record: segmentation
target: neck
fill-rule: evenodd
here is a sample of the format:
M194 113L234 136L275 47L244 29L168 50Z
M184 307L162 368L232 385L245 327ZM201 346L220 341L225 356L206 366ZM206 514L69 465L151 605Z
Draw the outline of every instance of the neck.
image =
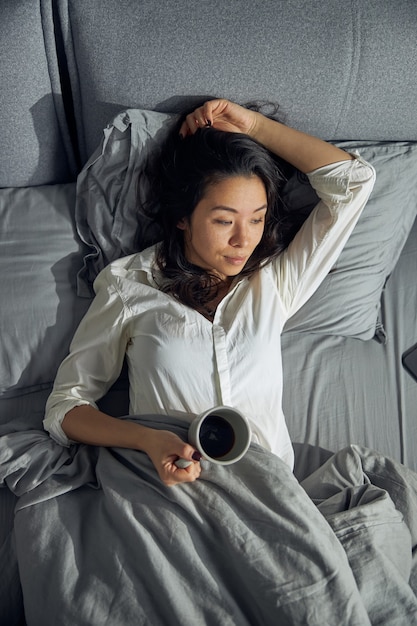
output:
M226 278L213 287L213 294L211 299L200 308L200 312L206 317L211 320L213 319L218 305L228 292L230 288L233 281L233 277L226 277Z

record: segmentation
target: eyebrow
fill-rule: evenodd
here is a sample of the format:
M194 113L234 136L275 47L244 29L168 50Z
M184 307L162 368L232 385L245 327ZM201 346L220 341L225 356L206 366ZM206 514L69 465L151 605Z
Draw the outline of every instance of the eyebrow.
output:
M212 207L211 210L212 211L220 210L224 211L228 211L234 213L238 213L238 211L234 208L221 205L217 205L219 206ZM254 210L253 213L268 209L266 204Z

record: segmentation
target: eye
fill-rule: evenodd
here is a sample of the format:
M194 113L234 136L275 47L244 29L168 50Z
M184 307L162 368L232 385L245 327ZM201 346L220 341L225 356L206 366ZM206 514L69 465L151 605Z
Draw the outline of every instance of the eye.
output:
M216 219L215 218L214 223L222 225L229 225L233 222L230 221L218 219Z
M255 224L259 224L263 223L264 219L262 216L261 218L257 218L252 220L251 223L257 225Z

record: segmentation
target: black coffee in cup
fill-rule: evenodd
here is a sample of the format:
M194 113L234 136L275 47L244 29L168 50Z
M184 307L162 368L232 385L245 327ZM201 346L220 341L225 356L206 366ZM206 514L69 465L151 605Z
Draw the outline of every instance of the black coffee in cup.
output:
M208 456L214 459L223 457L232 450L235 443L235 435L233 427L227 420L220 416L214 414L206 417L201 425L199 436L201 447Z
M251 432L249 423L246 417L236 409L223 405L219 405L203 412L194 417L189 426L188 433L188 442L194 446L206 461L222 465L228 465L239 461L245 454L249 447L251 439ZM175 463L181 470L186 468L193 462L180 458Z

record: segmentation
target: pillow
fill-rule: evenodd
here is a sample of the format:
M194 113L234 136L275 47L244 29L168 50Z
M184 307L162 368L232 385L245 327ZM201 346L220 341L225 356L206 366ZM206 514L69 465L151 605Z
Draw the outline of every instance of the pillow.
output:
M360 219L337 263L312 298L287 322L285 330L321 333L355 337L365 340L374 337L377 325L380 299L385 283L397 260L416 215L417 143L403 142L389 143L379 142L338 142L339 146L349 151L358 150L363 157L374 165L377 175L374 190ZM106 264L119 257L141 250L159 239L158 229L143 215L142 205L150 190L144 171L147 158L169 131L178 117L163 113L130 109L119 114L105 129L102 143L86 165L79 177L77 187L76 221L79 234L91 251L84 257L84 266L78 276L79 295L91 295L93 279ZM290 207L307 215L317 202L317 197L306 176L296 171L288 181L283 191L285 200Z
M356 150L376 168L376 180L374 188L361 217L334 267L319 288L302 308L287 321L284 331L299 331L355 337L364 340L373 338L377 329L379 338L385 341L385 332L379 315L381 295L386 282L396 263L414 222L417 212L417 190L415 184L417 177L417 143L401 142L392 143L352 142L337 142L338 146L350 152ZM291 208L307 213L314 207L317 197L306 176L297 171L284 188L284 197Z
M78 232L83 242L88 245L90 250L84 259L84 265L78 275L78 295L90 297L93 293L92 284L99 271L112 261L118 258L142 250L160 239L159 229L144 215L143 206L150 191L147 179L144 172L148 157L164 139L178 117L173 115L142 110L129 109L117 115L104 131L103 141L84 167L77 180L76 221Z
M75 275L82 262L83 250L75 229L73 214L75 202L75 183L27 188L8 188L0 190L0 220L2 225L0 245L0 273L2 277L1 298L0 365L0 393L2 400L49 388L54 380L57 368L67 352L71 338L80 319L89 304L89 300L77 298L75 290ZM0 419L1 423L9 418L5 411Z

